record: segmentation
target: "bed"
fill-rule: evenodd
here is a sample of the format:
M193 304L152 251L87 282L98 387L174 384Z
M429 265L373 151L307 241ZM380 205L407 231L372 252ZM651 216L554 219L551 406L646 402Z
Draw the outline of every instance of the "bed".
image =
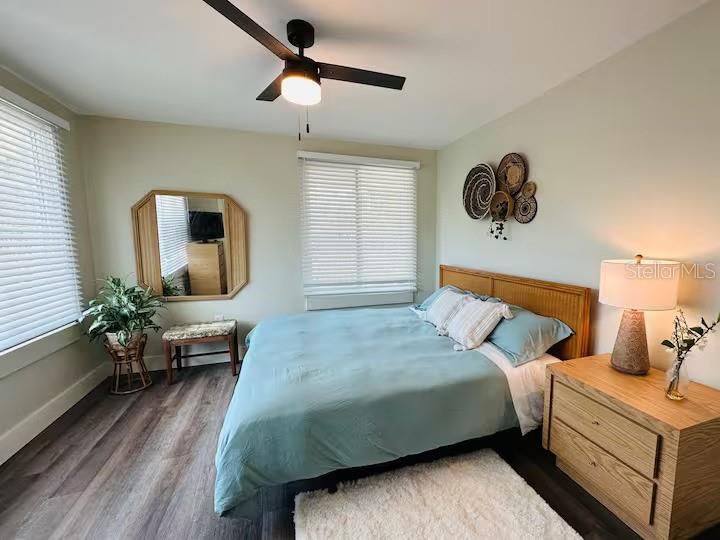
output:
M216 460L215 509L218 513L252 514L259 489L321 475L340 469L377 464L518 427L518 417L509 382L511 372L493 360L490 348L456 352L447 338L438 336L433 326L422 321L406 307L394 308L322 311L275 318L260 323L247 338L249 346L219 438ZM440 286L452 285L478 293L497 296L506 301L566 322L576 333L560 344L551 352L561 360L587 354L589 314L589 289L454 267L440 267Z

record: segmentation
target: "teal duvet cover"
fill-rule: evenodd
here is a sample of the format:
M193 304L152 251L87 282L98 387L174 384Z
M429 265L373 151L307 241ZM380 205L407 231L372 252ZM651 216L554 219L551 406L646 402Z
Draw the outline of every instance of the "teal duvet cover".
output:
M418 319L408 308L319 311L271 319L260 323L248 338L249 346L220 435L216 457L215 510L221 514L237 507L249 509L260 488L318 476L339 469L376 464L493 433L516 426L518 422L504 373L478 351L455 352L450 338L438 336L433 326Z

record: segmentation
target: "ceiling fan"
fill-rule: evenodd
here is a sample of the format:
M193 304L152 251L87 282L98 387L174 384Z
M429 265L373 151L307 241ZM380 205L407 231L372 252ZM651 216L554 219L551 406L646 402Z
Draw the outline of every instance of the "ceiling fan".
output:
M304 55L304 51L314 45L314 28L309 22L298 19L291 20L287 25L288 41L300 50L297 54L293 52L228 0L203 0L211 7L248 34L286 63L282 72L256 99L262 101L273 101L281 95L290 102L305 106L317 104L321 99L320 79L332 79L392 89L401 90L405 82L405 77L315 61Z

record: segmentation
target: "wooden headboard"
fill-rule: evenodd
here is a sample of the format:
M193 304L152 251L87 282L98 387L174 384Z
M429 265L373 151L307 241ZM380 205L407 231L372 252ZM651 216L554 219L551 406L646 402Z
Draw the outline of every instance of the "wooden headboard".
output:
M565 360L588 355L589 349L590 317L590 289L582 287L458 267L440 265L440 286L452 285L464 290L469 290L477 294L495 296L510 304L519 306L541 315L560 319L576 333L552 348L549 352L559 358Z

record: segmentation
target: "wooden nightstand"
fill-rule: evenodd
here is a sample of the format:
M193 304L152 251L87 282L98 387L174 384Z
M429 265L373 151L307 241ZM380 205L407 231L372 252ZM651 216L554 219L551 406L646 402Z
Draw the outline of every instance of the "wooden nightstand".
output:
M720 522L720 391L691 382L687 400L676 402L664 398L664 373L653 368L647 376L626 375L611 369L609 355L597 355L549 365L547 369L543 434L543 446L555 454L559 467L640 535L646 538L686 538Z

